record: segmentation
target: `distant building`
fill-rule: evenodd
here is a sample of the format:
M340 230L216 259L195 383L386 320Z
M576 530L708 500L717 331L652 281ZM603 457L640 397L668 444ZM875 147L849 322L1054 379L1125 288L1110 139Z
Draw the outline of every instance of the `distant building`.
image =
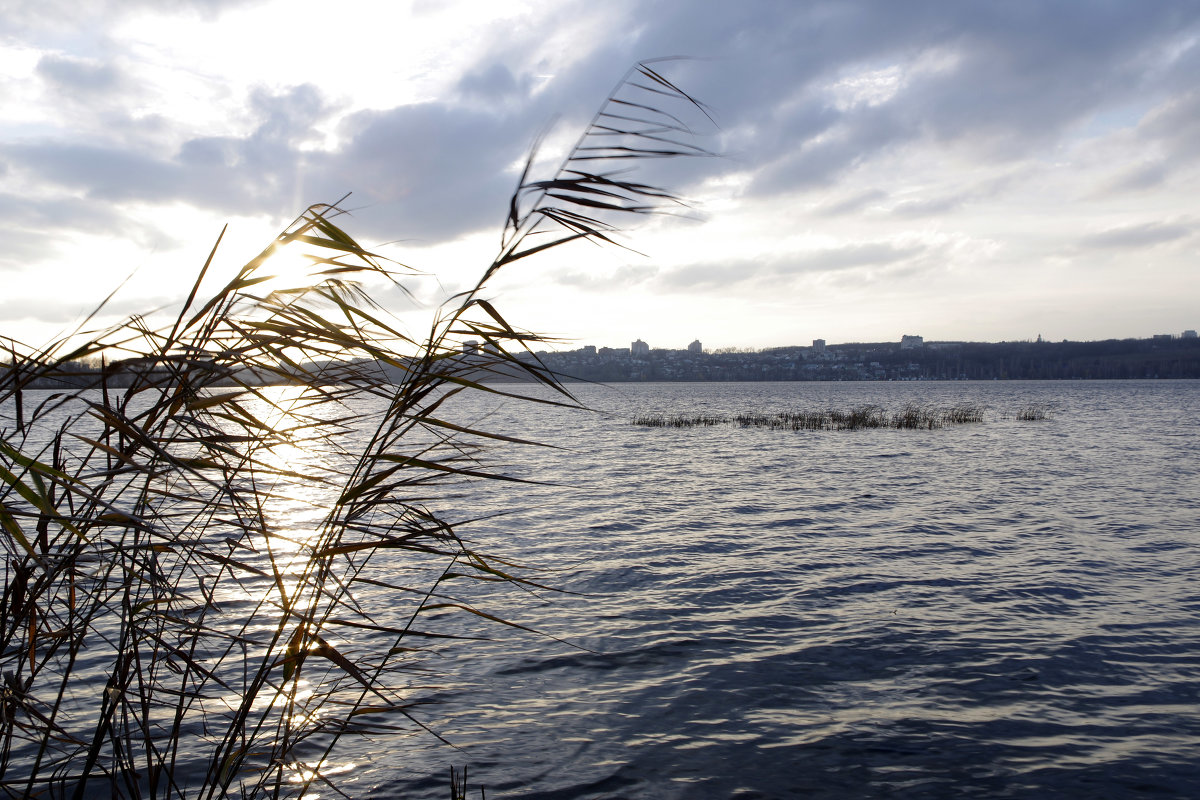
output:
M582 354L593 356L597 355L597 349L595 345L585 345L582 349Z
M901 349L914 349L923 347L923 337L918 335L902 335L901 341L900 343Z
M462 353L467 354L476 354L479 350L479 342L472 340L462 342L461 349Z
M1197 338L1197 331L1189 329L1182 332L1181 338L1188 339L1192 339Z
M645 355L648 356L650 349L649 345L640 339L639 339L630 344L630 351L633 356Z
M701 342L697 339L690 343L687 348L690 353L697 354L701 354L703 350Z
M1165 340L1169 341L1174 339L1174 336L1171 334L1156 334L1152 336L1152 339L1158 341Z
M812 349L817 353L824 353L826 350L826 340L822 339L814 339L812 343Z

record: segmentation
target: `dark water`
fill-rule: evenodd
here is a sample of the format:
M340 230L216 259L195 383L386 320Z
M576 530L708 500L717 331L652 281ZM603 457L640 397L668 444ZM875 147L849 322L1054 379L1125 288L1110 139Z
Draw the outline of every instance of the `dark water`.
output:
M538 577L577 595L478 597L481 604L578 647L522 633L448 653L437 665L446 688L423 716L459 750L418 738L384 743L357 755L348 790L355 795L446 797L449 765L469 766L472 797L568 798L881 797L1200 797L1200 383L1172 382L961 384L680 384L582 388L581 399L608 414L572 414L509 404L490 420L505 429L563 445L570 449L507 452L513 473L560 482L569 488L490 486L463 495L454 512L465 518L507 508L517 512L467 528L479 545L553 571ZM988 406L986 422L931 431L786 432L730 427L671 429L633 427L633 414L844 409L863 402L897 405L910 401ZM1053 407L1052 419L1027 423L1006 416L1031 402Z

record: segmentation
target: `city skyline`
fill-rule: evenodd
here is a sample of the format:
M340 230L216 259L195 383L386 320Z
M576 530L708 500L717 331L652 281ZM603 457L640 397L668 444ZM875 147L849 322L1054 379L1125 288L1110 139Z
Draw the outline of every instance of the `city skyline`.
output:
M983 340L952 340L928 339L918 334L902 334L899 338L875 340L858 339L841 342L829 342L824 339L813 339L810 345L798 344L774 344L751 350L805 347L820 349L827 347L850 346L864 344L879 344L894 341L903 347L945 343L1023 343L1049 341L1039 334L1034 338L1017 339L994 342ZM636 345L643 345L646 350L665 350L699 352L719 352L730 348L739 349L735 346L704 348L700 339L696 339L683 347L655 346L638 338L624 348L603 344L585 343L564 352L597 351L606 349L633 352ZM1163 339L1198 339L1197 329L1186 329L1175 333L1163 332L1140 337L1106 337L1094 340L1075 340L1065 339L1061 341L1090 342L1111 341L1121 339L1146 340ZM481 344L474 340L464 343L464 351L474 352Z
M849 2L710 4L701 15L694 2L528 3L345 3L334 18L307 2L188 0L170 5L17 1L0 20L0 274L0 333L36 346L79 323L110 291L129 279L93 325L180 304L225 223L229 227L210 273L213 281L229 276L308 204L346 199L345 229L381 254L429 273L406 284L417 304L393 287L367 287L410 331L423 331L439 301L468 285L491 259L524 156L542 132L546 167L570 144L622 72L637 59L678 54L693 58L660 63L663 73L705 103L711 118L687 119L697 144L720 156L676 162L646 174L688 199L677 215L648 218L619 236L623 247L566 249L503 271L488 293L515 326L571 341L667 341L676 330L730 347L761 348L782 341L883 341L898 331L920 331L929 340L1002 341L1040 334L1052 341L1139 337L1196 327L1200 218L1193 209L1200 178L1200 6L1181 2L1033 5Z

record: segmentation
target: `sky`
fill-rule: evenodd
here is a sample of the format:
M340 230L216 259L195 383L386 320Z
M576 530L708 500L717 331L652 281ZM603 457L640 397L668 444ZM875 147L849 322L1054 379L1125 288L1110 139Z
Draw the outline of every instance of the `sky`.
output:
M415 302L381 286L375 298L418 331L446 293L465 287L491 261L523 159L544 130L549 154L577 136L626 69L641 58L687 56L658 66L673 82L708 105L713 120L695 127L696 143L715 154L656 172L689 204L682 214L627 220L621 247L570 246L503 271L486 293L514 325L579 345L681 347L698 338L706 349L899 340L905 333L931 340L1011 341L1143 337L1200 328L1200 6L1190 1L982 2L628 0L339 2L196 0L17 0L0 13L0 336L40 345L72 327L120 284L97 322L179 305L223 226L230 226L213 270L229 275L310 204L347 197L342 225L361 242L435 277L413 280Z

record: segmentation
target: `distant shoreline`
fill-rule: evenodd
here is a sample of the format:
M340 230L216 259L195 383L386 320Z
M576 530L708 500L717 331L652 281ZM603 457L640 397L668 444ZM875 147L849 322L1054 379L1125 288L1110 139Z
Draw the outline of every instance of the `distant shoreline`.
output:
M584 348L567 352L540 352L528 357L561 375L592 382L869 381L1053 380L1200 379L1200 338L1183 337L1079 342L1022 342L1006 343L924 342L914 346L893 342L769 348L755 352L713 352L655 349L634 356L627 350Z
M627 349L585 347L570 351L541 351L517 356L528 367L547 370L563 381L602 383L684 382L927 381L1200 379L1200 339L1182 337L1081 342L1024 342L1002 343L924 342L915 346L892 342L766 348L755 352L707 352L692 350L647 349L635 355ZM109 363L104 371L86 363L72 362L42 369L22 365L24 388L54 389L99 386L103 377L111 387L123 386L137 372L161 370L141 362ZM461 378L477 382L520 382L528 378L517 365L501 363L485 348L468 348L454 358ZM326 375L333 384L341 372L336 362L302 365L307 374L297 381L312 382L314 376ZM404 367L379 364L377 373L380 383L402 383ZM236 381L255 382L240 374ZM0 373L12 369L0 363Z

